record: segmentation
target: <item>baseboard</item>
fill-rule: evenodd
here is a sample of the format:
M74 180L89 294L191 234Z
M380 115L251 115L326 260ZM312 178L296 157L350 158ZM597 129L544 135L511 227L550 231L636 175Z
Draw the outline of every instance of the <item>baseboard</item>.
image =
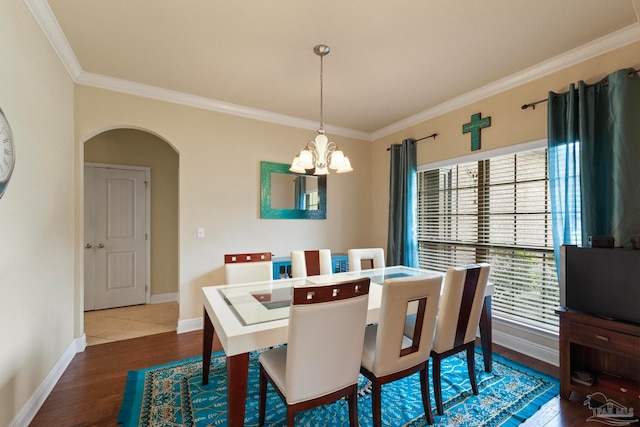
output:
M178 301L179 293L164 293L166 294L162 294L152 295L150 299L150 304L156 304L161 303Z
M28 426L35 417L37 413L67 368L77 352L83 351L86 346L86 337L83 333L83 336L73 340L36 390L9 425L9 427L17 427Z
M494 343L518 352L542 361L550 364L554 366L559 366L559 350L552 348L500 331L493 329L493 341Z
M203 318L192 318L194 319L180 320L178 322L177 329L177 333L179 334L193 331L203 329Z
M74 340L76 348L76 353L83 352L86 348L87 344L86 335L84 332L83 335L79 338L77 338Z

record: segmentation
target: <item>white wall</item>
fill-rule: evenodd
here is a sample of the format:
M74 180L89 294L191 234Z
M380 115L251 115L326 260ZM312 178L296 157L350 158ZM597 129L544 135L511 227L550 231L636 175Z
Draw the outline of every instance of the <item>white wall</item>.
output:
M3 0L0 5L0 105L10 122L16 142L16 164L12 179L0 203L0 344L0 425L4 426L21 417L19 413L36 393L47 375L74 341L74 155L73 132L73 83L22 0Z
M285 256L295 249L328 248L337 253L345 253L349 248L368 244L370 225L370 143L343 137L332 137L350 158L355 171L345 174L330 174L327 180L327 220L304 220L260 219L260 161L290 163L293 157L316 133L311 131L279 125L78 85L75 92L75 135L80 150L84 141L101 130L117 127L131 127L149 131L169 142L179 154L179 210L180 322L202 318L201 287L224 283L223 262L225 253L241 253L270 251L277 256ZM205 238L197 239L197 227L205 228ZM78 216L77 230L83 230Z

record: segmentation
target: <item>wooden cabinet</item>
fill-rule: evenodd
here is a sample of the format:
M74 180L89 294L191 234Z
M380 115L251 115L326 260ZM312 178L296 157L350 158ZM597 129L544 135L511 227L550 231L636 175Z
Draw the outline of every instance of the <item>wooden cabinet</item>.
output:
M630 408L632 407L636 413L640 412L640 326L601 318L562 308L555 310L560 319L560 397L568 399L573 392L586 396L596 392L600 392L612 399ZM594 376L593 385L586 385L572 377L579 371L588 373Z

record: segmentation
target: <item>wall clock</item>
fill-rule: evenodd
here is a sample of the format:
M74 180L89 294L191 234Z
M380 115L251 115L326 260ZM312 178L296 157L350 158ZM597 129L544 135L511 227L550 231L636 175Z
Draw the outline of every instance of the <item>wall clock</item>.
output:
M0 198L3 196L12 174L15 163L15 151L13 135L8 120L0 107Z

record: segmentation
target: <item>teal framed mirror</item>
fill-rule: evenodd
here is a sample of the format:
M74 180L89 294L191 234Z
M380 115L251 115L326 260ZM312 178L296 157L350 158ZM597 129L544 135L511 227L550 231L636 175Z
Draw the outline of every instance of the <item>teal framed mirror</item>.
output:
M326 175L320 176L309 174L299 174L289 171L290 165L279 163L261 161L260 166L261 187L260 192L260 217L275 219L326 219Z

